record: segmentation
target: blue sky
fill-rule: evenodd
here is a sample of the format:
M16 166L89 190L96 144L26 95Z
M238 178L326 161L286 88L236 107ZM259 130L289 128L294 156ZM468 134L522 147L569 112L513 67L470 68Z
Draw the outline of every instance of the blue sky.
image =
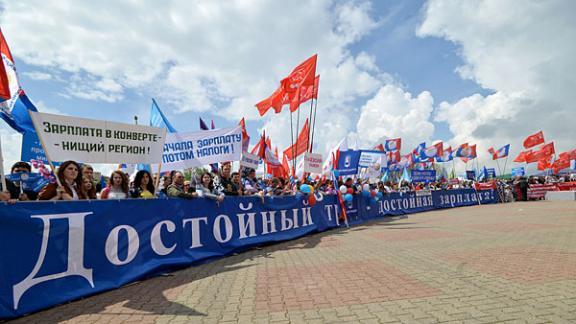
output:
M151 98L155 98L174 126L181 131L198 131L198 117L215 120L217 127L232 126L244 115L254 142L263 127L281 149L289 144L289 116L287 112L259 118L253 105L270 94L293 67L314 53L319 53L318 71L321 75L317 148L323 154L346 136L363 147L371 146L388 137L402 137L406 147L425 141L442 140L453 146L465 142L478 143L483 160L490 166L486 148L512 143L512 155L520 151L519 143L527 134L543 129L548 138L556 141L557 151L574 148L574 130L561 131L562 113L570 111L574 97L570 90L575 83L567 72L574 67L574 45L565 41L575 34L574 24L565 7L575 7L570 1L526 2L516 0L467 2L447 0L415 1L319 1L300 3L231 1L223 3L208 1L171 1L165 4L114 3L118 10L112 10L112 3L63 1L54 6L38 0L1 2L0 24L15 58L22 86L40 110L84 117L132 123L135 114L141 123L148 123ZM18 137L3 126L3 137L16 148ZM8 148L8 154L17 155L19 150Z

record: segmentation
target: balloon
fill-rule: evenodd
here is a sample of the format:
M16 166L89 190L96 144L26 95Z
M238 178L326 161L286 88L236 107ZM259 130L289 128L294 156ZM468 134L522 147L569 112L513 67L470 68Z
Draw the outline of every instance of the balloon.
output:
M382 198L383 196L382 192L377 192L377 194L376 194L378 198Z
M350 202L354 199L353 198L352 194L349 193L345 195L344 198L345 201Z
M339 189L339 190L342 194L346 194L348 192L348 188L344 185L341 185Z
M366 198L370 197L370 192L365 190L363 191L362 192L362 196Z
M313 195L309 195L308 202L309 200L309 205L312 206L316 203L316 200L315 195L311 194Z
M302 184L300 187L300 191L307 194L310 194L311 190L311 187L310 186L306 184Z
M369 184L364 184L362 188L364 192L365 191L369 191L370 189L370 188Z
M347 191L347 193L351 195L354 191L353 190L352 188L348 188Z
M375 197L377 194L378 193L374 190L370 192L371 197Z

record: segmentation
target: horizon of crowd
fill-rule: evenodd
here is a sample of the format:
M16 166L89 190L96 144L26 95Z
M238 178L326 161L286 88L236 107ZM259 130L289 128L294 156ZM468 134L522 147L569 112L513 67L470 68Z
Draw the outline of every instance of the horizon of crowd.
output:
M0 201L15 203L19 201L65 200L150 198L179 198L188 199L205 197L220 202L227 196L284 196L317 192L327 195L335 195L339 192L344 195L366 194L379 197L394 192L408 192L424 190L445 190L469 188L477 189L477 184L489 182L497 189L502 202L528 199L527 191L530 184L539 184L576 181L576 174L561 176L518 176L511 179L486 179L481 181L452 179L426 183L412 183L406 180L392 181L379 181L372 183L367 179L348 177L344 179L340 178L337 185L331 178L321 177L314 179L305 176L300 180L278 178L257 178L255 169L245 168L232 172L232 163L222 163L220 168L210 171L203 169L200 175L193 175L190 180L185 180L184 171L173 171L158 178L146 170L140 170L132 177L121 170L113 170L104 188L94 176L93 166L86 164L80 164L74 161L66 161L59 166L56 172L58 180L48 183L37 192L23 186L22 182L5 179L7 188L0 191ZM12 174L31 173L31 166L28 162L15 162L11 169Z

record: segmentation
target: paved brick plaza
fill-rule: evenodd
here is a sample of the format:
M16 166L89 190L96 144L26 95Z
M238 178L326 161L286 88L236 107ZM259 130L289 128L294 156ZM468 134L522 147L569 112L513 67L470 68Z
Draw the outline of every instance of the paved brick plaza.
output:
M229 257L212 263L175 272L173 276L159 277L32 315L15 321L23 323L63 321L81 323L197 323L238 322L317 323L352 322L381 323L388 322L431 323L451 321L469 323L501 322L505 321L539 323L576 323L576 202L537 202L457 208L384 219L357 227L326 232Z

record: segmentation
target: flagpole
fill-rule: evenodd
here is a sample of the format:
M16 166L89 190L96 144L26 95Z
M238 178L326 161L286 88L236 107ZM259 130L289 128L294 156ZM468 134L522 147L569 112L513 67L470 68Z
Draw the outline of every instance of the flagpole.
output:
M504 169L502 174L504 177L506 170L505 172L506 169L508 157L508 156L507 154L504 166Z
M52 171L55 176L56 181L59 187L63 186L62 185L58 176L57 175L56 170L50 157L43 138L36 125L37 123L33 122L35 130L38 135L41 145L45 153L46 158ZM32 120L32 121L36 120L35 119L31 110L27 110Z
M497 166L500 174L502 177L503 175L501 168L500 168L498 159L496 159Z
M4 163L2 149L1 143L2 141L0 136L0 174L2 186L2 191L8 191L6 181L3 164ZM21 187L22 189L22 186Z
M312 113L314 101L315 82L313 82L312 91L311 103L310 108L309 119L310 125L312 122ZM307 151L312 152L311 139L311 134L313 130L312 128L309 128L308 144Z
M294 168L294 174L297 170L296 169L297 166L296 161L296 157L295 155L297 150L297 146L299 141L298 135L300 135L297 133L295 138L296 138L295 144L296 146L293 150L293 157L292 155ZM299 132L299 122L300 108L299 110L300 103L298 102L297 114L296 131L297 132ZM299 95L299 92L296 93Z
M291 142L292 160L292 169L293 171L291 175L289 176L292 176L292 174L295 174L295 167L294 162L295 164L294 158L295 152L294 141L293 122L293 113L290 109L290 115L291 133Z

